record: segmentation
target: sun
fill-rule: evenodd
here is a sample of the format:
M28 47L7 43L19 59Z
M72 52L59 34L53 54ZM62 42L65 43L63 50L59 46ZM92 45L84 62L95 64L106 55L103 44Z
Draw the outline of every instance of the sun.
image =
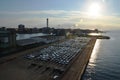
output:
M97 17L100 16L101 11L101 7L100 4L96 3L92 3L89 8L88 13L89 15L93 17Z

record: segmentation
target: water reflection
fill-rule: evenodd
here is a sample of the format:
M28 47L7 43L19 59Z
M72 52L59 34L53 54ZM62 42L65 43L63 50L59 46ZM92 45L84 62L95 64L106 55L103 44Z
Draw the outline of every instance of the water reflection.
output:
M18 40L32 38L30 37L42 36L49 35L47 34L39 33L35 33L33 34L17 34L17 38L16 39Z
M94 36L98 36L103 34L101 33L90 33L89 35Z
M98 56L99 51L101 42L101 40L97 40L95 44L94 49L93 49L91 57L88 65L86 71L82 80L92 80L92 77L91 76L95 74L95 72L96 60Z
M101 40L97 40L94 47L90 60L89 66L92 67L96 66L95 62L96 63L97 54L99 51Z

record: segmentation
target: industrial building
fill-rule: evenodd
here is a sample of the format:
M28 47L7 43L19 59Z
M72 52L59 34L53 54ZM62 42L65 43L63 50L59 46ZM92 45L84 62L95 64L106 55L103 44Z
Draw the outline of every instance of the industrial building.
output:
M12 31L8 31L4 29L0 30L0 48L5 48L12 47L16 47L16 33Z

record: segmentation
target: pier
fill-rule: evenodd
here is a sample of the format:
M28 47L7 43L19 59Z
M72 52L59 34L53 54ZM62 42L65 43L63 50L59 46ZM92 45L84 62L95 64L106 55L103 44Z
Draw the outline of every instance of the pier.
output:
M97 38L95 37L87 38L89 37L78 37L78 38L66 40L58 43L54 43L49 45L50 46L36 47L38 48L29 49L23 52L21 52L17 54L15 54L1 58L0 61L0 71L1 69L0 75L1 79L6 80L43 80L80 80L86 67L91 55L93 49ZM49 53L50 50L50 52L50 55L46 53ZM44 51L48 51L47 52L44 53ZM53 57L54 58L49 58L49 57ZM57 55L56 57L53 55ZM51 51L55 51L53 52L51 52ZM74 55L73 53L74 51ZM53 54L54 53L56 54ZM19 75L20 74L22 75Z
M64 74L63 78L60 80L80 80L82 76L85 69L85 67L86 67L91 55L93 49L96 41L96 37L92 38L91 40L85 48L78 57L76 61L74 61L74 62L66 73L67 74Z

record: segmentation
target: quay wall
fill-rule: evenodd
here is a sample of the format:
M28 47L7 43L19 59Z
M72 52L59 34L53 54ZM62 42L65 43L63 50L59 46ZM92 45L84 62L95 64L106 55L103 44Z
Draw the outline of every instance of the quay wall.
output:
M90 58L95 44L97 39L96 37L93 37L89 42L86 47L82 50L79 56L77 56L77 58L73 63L71 66L64 75L61 79L62 80L80 80L81 79L83 74L85 70L87 65Z

